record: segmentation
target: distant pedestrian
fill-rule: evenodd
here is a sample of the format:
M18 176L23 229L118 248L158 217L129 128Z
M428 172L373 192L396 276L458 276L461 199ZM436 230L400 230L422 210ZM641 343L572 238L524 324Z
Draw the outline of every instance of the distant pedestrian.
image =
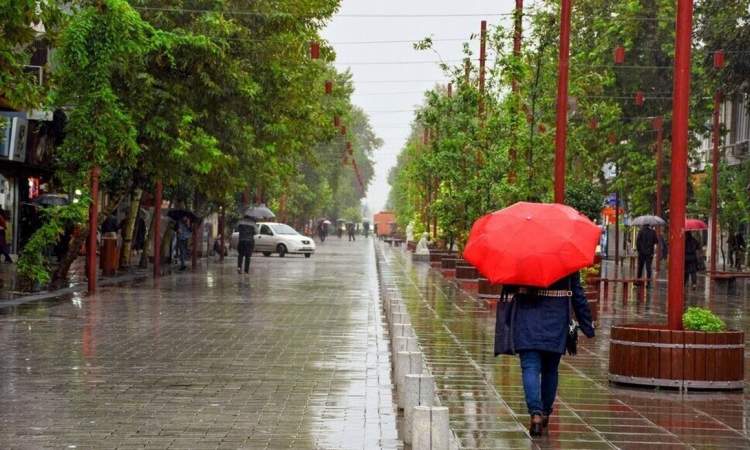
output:
M685 265L684 269L685 275L685 284L687 284L689 278L690 280L692 289L695 290L697 287L698 256L698 254L700 247L699 243L688 230L685 239Z
M348 241L355 241L355 224L353 223L348 223L347 225Z
M327 225L325 221L321 221L318 223L317 232L321 243L324 242L327 236Z
M737 270L741 270L745 252L746 244L745 240L741 232L737 231L737 232L730 234L729 243L730 266L734 267Z
M556 282L545 290L510 286L504 288L504 293L513 293L515 301L513 306L505 308L505 323L512 332L513 349L519 354L526 403L530 417L530 426L529 431L532 436L540 436L548 425L552 413L558 385L558 369L561 357L565 353L570 321L574 313L583 334L590 338L595 335L590 309L580 282L580 273L576 272Z
M254 249L254 239L256 232L256 223L248 218L244 218L239 223L237 228L238 234L238 250L237 273L241 273L244 265L244 273L249 273L249 267L252 253Z
M4 257L5 263L11 264L13 261L9 253L9 247L7 243L7 223L6 214L3 209L0 213L0 253Z
M639 231L636 240L636 248L638 255L638 259L637 278L642 278L644 266L645 267L648 283L650 284L652 276L652 263L654 252L654 248L658 241L656 232L648 225L644 225Z
M342 240L344 228L344 224L343 223L341 224L337 224L337 237Z
M370 227L370 223L368 222L364 222L363 225L363 233L365 238L368 238L369 236Z
M188 217L184 215L179 222L178 220L177 233L177 250L180 262L180 269L181 271L186 269L186 260L188 252L188 243L192 233L192 227Z

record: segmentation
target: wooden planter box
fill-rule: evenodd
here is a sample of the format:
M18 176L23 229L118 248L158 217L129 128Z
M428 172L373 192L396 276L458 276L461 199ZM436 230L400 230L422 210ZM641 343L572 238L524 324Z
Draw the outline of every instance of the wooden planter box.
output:
M659 386L683 389L700 389L727 390L742 389L744 384L744 333L733 331L712 333L708 332L679 331L669 330L662 327L642 325L612 326L611 332L609 374L609 380L613 382L650 386Z
M468 265L462 265L459 263L457 263L456 268L456 278L466 280L475 280L479 278L479 274L477 270L474 266Z
M482 299L494 299L496 300L500 298L502 291L502 285L498 284L494 284L490 283L488 279L480 277L478 280L478 297Z
M444 269L454 269L456 268L456 264L459 260L460 259L453 258L449 256L444 258L441 261L441 268Z

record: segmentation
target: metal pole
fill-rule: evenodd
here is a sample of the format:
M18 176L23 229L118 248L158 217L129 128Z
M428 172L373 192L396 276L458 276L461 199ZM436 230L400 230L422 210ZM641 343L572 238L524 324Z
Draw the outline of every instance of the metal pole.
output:
M722 99L722 92L717 90L714 97L713 126L712 172L711 197L711 230L710 243L711 247L710 264L710 272L716 272L717 246L718 216L717 212L718 194L718 177L719 157L720 135L720 107Z
M195 271L197 270L198 262L198 247L200 236L199 229L201 224L197 221L195 221L191 224L192 226L192 234L193 244L192 249L191 260L192 270Z
M89 210L89 232L87 254L87 266L88 288L88 294L91 295L96 292L98 267L96 262L98 218L99 204L99 186L100 168L95 165L91 170L90 191L91 189L91 202Z
M480 43L479 66L479 110L480 120L484 119L484 114L485 106L484 102L485 84L486 51L486 44L487 24L486 20L482 20L480 26Z
M662 196L663 150L663 116L657 116L652 123L657 133L656 146L656 195L655 216L662 217ZM657 242L656 267L656 271L659 272L663 249L659 239ZM661 226L657 226L656 229L659 237L662 235L662 231Z
M163 186L161 180L157 180L155 185L154 206L154 221L153 225L154 229L153 242L154 244L153 253L154 263L153 261L154 278L159 278L161 274L160 264L161 260L161 238L160 225L162 194Z
M673 99L672 150L670 201L670 238L669 253L670 261L668 275L668 327L673 330L682 330L682 317L684 305L684 267L685 236L684 232L687 190L687 163L690 75L691 43L693 0L678 0L677 9Z
M619 256L620 244L619 221L620 216L619 211L620 211L619 202L619 191L615 193L615 257L615 278L619 272L619 266L620 254Z
M557 92L556 125L555 145L556 151L555 155L554 198L555 203L564 203L565 197L566 144L567 131L568 94L569 72L569 60L571 5L571 0L561 0L560 42L559 49L558 81Z

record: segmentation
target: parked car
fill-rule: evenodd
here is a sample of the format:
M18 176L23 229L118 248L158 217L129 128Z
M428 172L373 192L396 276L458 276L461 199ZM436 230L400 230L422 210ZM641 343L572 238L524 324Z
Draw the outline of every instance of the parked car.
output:
M261 253L265 256L270 256L274 253L278 253L281 258L288 254L302 254L307 258L311 257L315 251L316 247L312 238L300 234L293 228L286 224L269 222L259 222L256 226L255 245L254 252ZM238 240L238 232L234 232L231 237L231 247L236 249Z

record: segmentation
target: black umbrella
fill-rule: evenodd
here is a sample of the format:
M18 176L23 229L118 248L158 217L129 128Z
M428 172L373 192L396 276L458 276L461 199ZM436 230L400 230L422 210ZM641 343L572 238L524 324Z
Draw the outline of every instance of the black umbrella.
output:
M188 217L190 221L196 221L200 218L191 211L182 209L170 209L167 213L168 217L178 222L182 220L184 217Z
M59 206L68 204L70 201L67 195L63 194L43 194L33 200L33 203L38 205L45 206Z
M246 217L258 220L271 219L276 217L274 213L263 203L249 208L245 210L244 215Z

